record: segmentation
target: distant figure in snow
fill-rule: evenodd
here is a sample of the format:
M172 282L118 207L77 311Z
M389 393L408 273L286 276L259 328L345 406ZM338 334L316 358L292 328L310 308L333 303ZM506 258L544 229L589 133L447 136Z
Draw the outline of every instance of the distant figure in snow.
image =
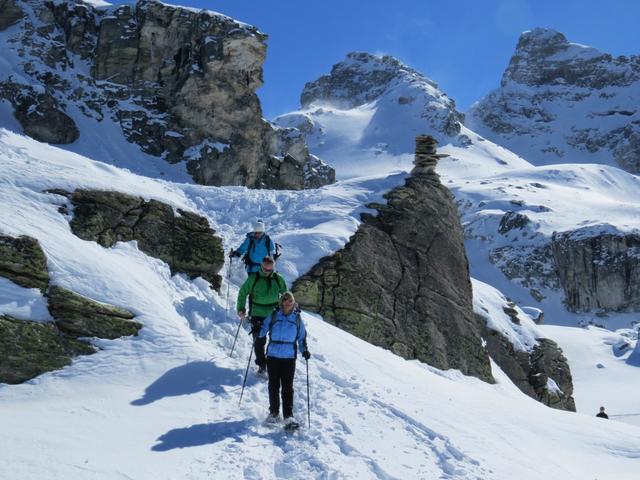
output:
M606 412L605 414L605 407L603 406L601 406L599 410L600 410L598 414L595 416L598 417L607 419L609 418L607 414Z
M259 270L263 257L270 256L277 260L277 246L265 232L265 225L260 219L253 224L253 231L248 233L242 244L237 249L229 251L229 257L243 257L247 273L253 273Z
M280 297L279 306L264 322L259 333L260 339L269 336L269 343L267 349L268 387L269 393L269 414L266 421L273 424L279 420L280 402L280 393L282 400L282 406L285 428L294 430L298 425L293 416L293 386L297 354L301 352L304 359L308 360L311 355L308 350L306 340L307 332L300 315L300 310L292 293L287 291Z
M237 313L242 321L247 314L246 305L248 297L249 305L248 313L252 326L251 333L254 339L255 361L259 368L258 373L263 374L266 368L266 361L264 351L266 340L258 337L264 319L272 313L278 305L280 295L287 291L286 280L274 270L274 259L269 256L264 256L257 272L251 273L240 289L237 300Z

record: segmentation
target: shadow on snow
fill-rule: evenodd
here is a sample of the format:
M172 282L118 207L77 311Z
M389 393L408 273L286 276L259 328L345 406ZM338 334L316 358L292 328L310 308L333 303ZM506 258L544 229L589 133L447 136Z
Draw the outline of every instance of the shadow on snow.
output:
M144 395L140 398L132 401L131 404L137 406L147 405L166 397L170 397L193 394L202 391L208 391L215 395L222 395L226 393L224 386L240 386L242 382L244 371L239 369L234 370L216 366L213 362L203 361L189 363L169 370L145 389ZM248 387L254 384L258 381L250 375L246 382Z
M243 420L193 425L189 427L171 430L157 439L158 443L151 448L152 451L163 452L178 448L184 448L193 447L216 443L228 439L232 439L236 442L244 442L243 436L248 434L271 440L277 446L283 447L295 433L286 432L281 428L274 428L264 432L255 429L258 423L256 419L251 418Z
M152 451L166 451L178 448L184 448L216 443L223 440L230 438L238 442L242 442L241 434L249 430L249 427L256 421L252 419L246 419L241 421L233 421L194 425L190 427L174 429L159 437L157 441L160 442L152 447Z

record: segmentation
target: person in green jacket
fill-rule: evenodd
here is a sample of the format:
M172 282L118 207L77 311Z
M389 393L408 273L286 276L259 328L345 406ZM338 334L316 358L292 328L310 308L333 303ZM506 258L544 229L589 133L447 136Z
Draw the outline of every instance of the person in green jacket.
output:
M240 289L237 300L237 313L242 321L247 314L246 303L248 297L249 301L248 313L252 327L251 332L254 341L255 359L259 374L264 374L266 370L266 364L265 351L266 337L259 338L259 333L265 318L269 316L278 305L280 295L288 290L284 278L274 270L275 262L271 256L267 256L262 259L259 271L251 273Z

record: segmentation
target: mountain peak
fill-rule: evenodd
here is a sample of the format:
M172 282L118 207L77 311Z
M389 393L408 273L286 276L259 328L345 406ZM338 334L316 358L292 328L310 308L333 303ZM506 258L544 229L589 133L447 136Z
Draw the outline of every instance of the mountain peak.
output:
M316 80L306 84L301 95L301 104L304 109L315 102L347 109L362 105L376 99L383 94L394 80L405 79L409 82L421 81L436 89L438 85L419 72L406 65L396 58L389 55L380 56L365 52L349 52L343 61L334 64L329 74L323 75Z
M521 34L516 49L504 74L501 83L503 87L512 82L530 86L549 85L574 85L579 87L600 88L608 84L627 85L631 77L637 76L640 71L633 58L621 57L615 58L592 47L570 42L563 34L552 29L536 28Z

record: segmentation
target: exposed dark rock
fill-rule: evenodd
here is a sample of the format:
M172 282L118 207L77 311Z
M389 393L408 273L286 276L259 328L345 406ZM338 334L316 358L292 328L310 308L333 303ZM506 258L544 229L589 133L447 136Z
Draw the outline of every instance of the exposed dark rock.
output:
M48 92L37 92L33 87L18 84L8 81L4 82L0 81L0 98L5 98L11 103L14 109L14 115L24 130L24 133L39 141L55 144L70 144L79 138L79 131L74 121L61 110L55 98Z
M17 0L0 0L0 31L4 30L18 21L24 16L23 12L16 1Z
M27 236L13 237L0 235L0 276L5 277L17 284L26 288L37 288L44 292L47 288L49 280L46 257L37 240Z
M538 301L542 301L546 297L540 292L549 289L556 290L560 288L560 283L554 263L552 249L550 243L540 245L508 245L491 250L489 258L510 280L516 281L528 290L532 297Z
M551 407L563 410L576 411L575 404L573 397L573 387L571 374L568 363L561 350L556 343L548 339L538 339L538 343L531 352L516 350L511 342L497 331L489 329L486 325L486 320L478 315L478 321L484 325L482 335L490 356L522 392L539 401ZM556 383L558 388L549 387L549 379Z
M321 313L326 320L372 343L389 349L407 359L415 358L442 369L454 368L487 381L493 381L488 356L482 346L480 327L473 315L471 285L461 229L452 195L442 184L431 166L425 173L417 173L407 178L404 186L396 188L386 194L387 205L370 205L379 212L377 216L364 214L359 229L343 249L330 257L325 257L305 275L298 279L293 286L297 301L305 308ZM424 164L416 162L417 171L422 171ZM417 145L424 145L422 138Z
M176 214L171 206L155 200L145 201L144 199L116 192L77 190L70 196L74 207L74 216L71 222L71 229L77 236L85 240L95 241L107 248L113 246L116 242L136 240L141 251L164 261L170 266L172 273L184 273L191 278L202 277L211 283L215 289L219 289L222 280L218 273L224 263L224 255L221 238L217 237L206 219L195 214L178 209Z
M0 315L0 382L12 384L22 383L45 372L56 370L70 364L74 356L95 353L95 348L88 344L62 335L53 324L19 320Z
M133 320L134 314L122 308L102 303L99 303L58 286L51 286L47 294L49 305L49 310L55 321L55 325L66 334L73 337L95 337L111 339L132 335L136 335L143 325Z
M501 234L505 234L513 229L522 229L530 223L530 219L525 215L515 212L511 211L507 211L503 216L500 221L499 227L498 229Z
M565 304L570 311L581 312L597 310L610 311L638 311L640 307L640 236L636 233L620 233L605 225L600 233L595 227L587 227L573 231L554 234L552 240L553 254L555 263L565 295Z

